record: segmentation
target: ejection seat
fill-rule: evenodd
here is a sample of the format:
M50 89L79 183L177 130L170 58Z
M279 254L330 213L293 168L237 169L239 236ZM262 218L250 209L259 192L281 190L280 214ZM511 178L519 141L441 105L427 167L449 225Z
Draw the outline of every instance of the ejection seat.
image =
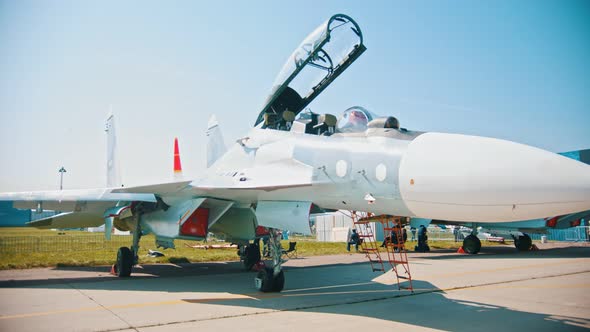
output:
M291 129L293 122L295 119L295 113L288 110L285 110L282 115L284 123L284 127L280 129L282 129L288 131Z
M282 112L280 118L278 114L272 113L264 113L264 128L268 128L272 129L289 131L295 118L295 114L288 110Z
M337 119L334 115L330 114L323 114L318 117L318 122L313 128L317 131L317 135L329 136L333 134L335 131L335 127L337 123Z

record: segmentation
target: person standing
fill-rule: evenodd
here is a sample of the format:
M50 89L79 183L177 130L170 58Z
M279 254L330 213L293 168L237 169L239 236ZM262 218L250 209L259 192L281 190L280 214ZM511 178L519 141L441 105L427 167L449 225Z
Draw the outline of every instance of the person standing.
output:
M350 247L352 243L353 245L354 243L356 251L358 252L358 247L360 238L357 232L356 233L356 229L352 229L352 233L350 236L350 238L347 244L347 251L350 251Z

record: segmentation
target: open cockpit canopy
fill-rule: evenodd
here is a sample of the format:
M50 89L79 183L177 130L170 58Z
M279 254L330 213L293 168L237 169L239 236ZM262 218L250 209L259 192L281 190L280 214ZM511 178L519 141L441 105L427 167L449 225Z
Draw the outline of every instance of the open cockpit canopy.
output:
M366 50L363 41L362 33L357 23L351 18L342 14L337 14L321 25L310 34L290 56L275 80L271 93L267 99L256 121L255 126L262 124L262 128L280 128L293 119L297 115L351 64Z

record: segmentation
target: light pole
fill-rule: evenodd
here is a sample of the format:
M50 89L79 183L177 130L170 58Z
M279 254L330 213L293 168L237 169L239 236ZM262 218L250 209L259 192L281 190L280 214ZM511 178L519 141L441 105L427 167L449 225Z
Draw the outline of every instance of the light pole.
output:
M65 172L67 172L65 168L62 166L58 171L60 174L60 190L63 190L63 176Z

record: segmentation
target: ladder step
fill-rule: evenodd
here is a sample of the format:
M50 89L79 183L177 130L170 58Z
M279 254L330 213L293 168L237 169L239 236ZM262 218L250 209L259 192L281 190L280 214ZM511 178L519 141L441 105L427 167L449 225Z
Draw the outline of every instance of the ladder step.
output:
M375 248L366 248L362 250L367 251L369 251L374 252L379 250Z
M380 260L374 260L370 259L369 261L372 263L382 263L382 261Z
M406 280L410 279L407 277L398 275L397 277L400 279L404 279Z
M370 235L359 235L360 238L371 238L375 235L372 234L368 234Z
M397 260L394 260L390 261L391 263L400 264L407 264L408 262L409 261Z
M371 269L373 270L373 272L379 271L384 272L384 270L382 269L376 268Z

